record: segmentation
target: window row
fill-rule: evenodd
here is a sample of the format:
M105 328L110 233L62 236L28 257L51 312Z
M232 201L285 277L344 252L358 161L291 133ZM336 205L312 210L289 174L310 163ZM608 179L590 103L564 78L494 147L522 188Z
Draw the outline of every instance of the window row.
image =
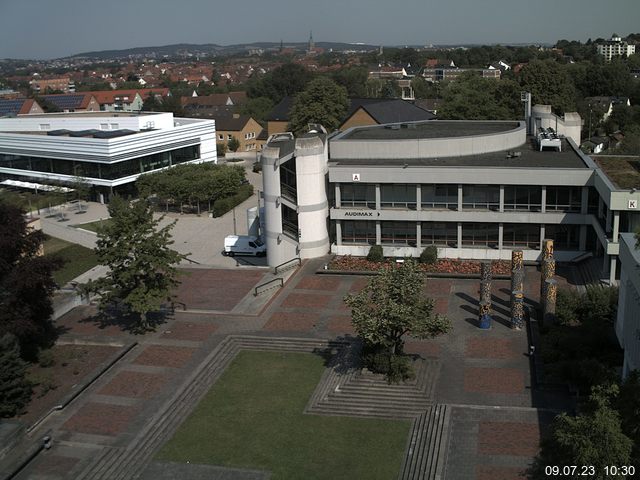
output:
M420 242L422 246L433 245L448 247L458 247L458 222L420 222ZM540 249L541 225L535 224L521 224L503 223L502 241L503 247L514 247ZM499 225L488 223L461 223L461 235L462 247L479 247L498 248L499 242ZM382 245L417 246L417 224L413 222L397 221L380 221L380 241ZM342 220L341 225L341 240L343 244L367 244L372 245L376 243L376 221L362 221ZM578 250L580 225L545 225L545 238L553 238L555 249L564 250Z
M509 185L504 187L504 211L542 211L542 186L515 186ZM459 201L458 192L458 185L446 184L422 184L420 191L420 205L422 209L444 209L457 210ZM463 185L461 203L463 209L500 210L500 186ZM380 208L417 209L417 184L380 184ZM546 211L580 212L582 199L582 187L546 187ZM376 208L376 193L374 184L340 184L341 207L355 207ZM590 191L589 200L589 209L590 213L597 209L597 193Z
M115 163L98 163L70 160L66 160L4 154L0 154L0 167L82 177L111 180L147 172L197 159L200 157L200 146L196 145L150 155Z

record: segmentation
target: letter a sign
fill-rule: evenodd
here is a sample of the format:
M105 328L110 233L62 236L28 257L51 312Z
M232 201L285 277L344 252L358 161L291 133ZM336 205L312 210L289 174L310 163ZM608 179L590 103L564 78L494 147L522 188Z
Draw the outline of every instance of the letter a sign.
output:
M358 173L353 173L352 176L352 181L355 182L359 182L360 180L360 174Z

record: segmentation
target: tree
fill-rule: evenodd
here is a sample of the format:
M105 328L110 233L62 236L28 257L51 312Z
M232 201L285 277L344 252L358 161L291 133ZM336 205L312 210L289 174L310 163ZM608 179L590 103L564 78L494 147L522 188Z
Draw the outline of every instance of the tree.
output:
M240 107L240 112L241 114L250 116L260 123L266 121L267 116L273 108L274 104L272 100L267 97L259 97L257 98L250 98L245 104Z
M227 142L227 146L228 150L232 152L236 152L240 146L240 142L235 136L231 136L233 137Z
M319 77L309 83L306 89L297 95L292 108L289 129L299 134L305 131L308 124L313 123L321 124L329 131L336 130L342 122L349 106L346 89L325 77Z
M352 322L357 334L367 343L381 346L394 355L402 354L404 343L403 337L407 334L420 339L432 338L448 332L451 328L451 322L444 316L433 313L434 300L426 297L423 290L424 276L414 261L407 260L400 265L380 272L378 276L374 277L360 293L345 296L345 303L352 309Z
M23 361L20 355L20 349L17 339L12 334L6 334L0 337L0 418L5 417L11 417L21 412L24 407L29 401L31 397L32 387L30 383L26 378L27 363Z
M366 97L366 85L368 74L366 67L358 66L342 68L332 74L332 78L337 84L346 88L349 97Z
M109 307L122 305L139 316L137 327L143 331L150 327L147 318L148 312L158 310L164 302L171 300L171 290L178 285L176 265L187 256L172 250L171 230L175 226L175 221L164 227L159 227L161 219L154 219L149 203L145 201L128 202L116 196L111 202L108 209L112 221L99 228L96 252L100 264L109 267L109 272L103 278L83 284L83 290L89 293L96 293L100 295L100 305L103 310Z
M627 378L620 387L620 393L615 400L615 406L620 415L623 431L634 443L634 447L632 453L632 465L640 465L640 371L636 370L629 374Z
M619 393L618 385L593 388L585 413L574 417L565 413L556 417L549 433L541 442L541 451L535 462L531 472L534 479L544 479L549 478L545 471L545 467L567 465L587 465L595 467L595 475L589 478L600 479L612 478L605 475L604 467L611 465L629 465L632 442L622 431L620 416L611 406L611 402ZM568 478L582 478L577 476L565 477Z
M291 96L303 90L312 78L312 73L303 66L298 64L290 63L286 63L261 77L252 77L247 84L247 95L251 98L266 97L271 99L274 103L278 103L286 96Z
M575 110L575 89L568 74L567 68L553 60L533 60L522 69L518 77L520 85L527 91L532 92L533 103L551 105L554 110L561 113Z
M486 79L470 72L461 76L458 80L450 83L443 91L444 103L438 112L438 116L445 119L486 120L495 120L514 119L520 117L520 88L513 80L504 80Z
M14 334L19 341L23 357L28 358L34 357L39 347L49 344L54 335L54 330L50 318L53 311L50 297L56 286L51 274L64 263L59 258L39 256L45 236L41 231L29 229L20 209L0 202L0 336L7 334Z

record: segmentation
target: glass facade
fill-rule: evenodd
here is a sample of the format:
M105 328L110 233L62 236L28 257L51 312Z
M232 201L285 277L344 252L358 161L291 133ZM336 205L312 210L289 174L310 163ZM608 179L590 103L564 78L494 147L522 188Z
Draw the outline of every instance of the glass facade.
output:
M299 237L298 216L296 211L290 208L286 205L282 204L281 206L282 210L282 232L297 241Z
M457 185L446 185L424 184L421 187L421 209L444 209L457 210L458 204L458 189Z
M515 210L518 211L541 211L542 205L542 188L539 186L522 186L518 185L514 186L508 185L504 187L504 207L505 211Z
M376 221L362 221L342 220L342 242L347 244L366 245L374 245L376 242Z
M503 247L512 247L536 249L540 249L540 225L536 224L525 224L503 223Z
M282 196L294 202L297 202L297 188L296 165L295 159L293 159L280 165L280 178L281 192Z
M54 159L42 157L22 156L0 153L0 167L48 173L67 175L77 175L89 178L113 180L149 171L198 159L200 155L200 145L191 146L114 163L102 163L71 160Z
M554 186L546 188L546 211L576 212L580 212L581 208L581 187L558 187Z
M421 246L434 245L452 247L456 247L458 239L457 236L457 223L453 222L442 223L432 222L421 222Z
M341 187L340 196L341 206L348 207L365 207L375 209L375 184L343 184Z
M483 223L462 223L462 246L465 247L480 246L494 248L498 248L499 228L499 224Z
M415 209L417 201L417 190L415 184L381 184L381 208L406 208Z
M384 245L393 245L416 246L416 222L396 221L381 221L381 243Z
M573 225L561 224L559 225L545 225L545 237L554 240L554 250L579 250L579 225Z
M500 200L500 186L485 186L463 185L463 199L462 203L463 209L499 210Z

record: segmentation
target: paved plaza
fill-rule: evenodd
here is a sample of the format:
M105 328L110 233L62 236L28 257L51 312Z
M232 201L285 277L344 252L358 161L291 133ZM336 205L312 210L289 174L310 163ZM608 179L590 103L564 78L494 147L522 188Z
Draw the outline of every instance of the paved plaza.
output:
M215 366L215 357L233 336L243 335L275 342L354 340L349 311L343 301L344 295L358 291L366 285L367 276L316 274L327 259L306 261L299 270L290 271L283 288L255 298L253 287L273 275L264 269L234 266L230 269L186 269L175 310L166 314L154 333L135 335L119 322L100 323L93 306L79 307L57 321L62 330L61 341L122 346L137 342L119 361L66 408L53 414L29 437L34 442L48 431L54 446L38 455L17 478L51 480L78 478L107 478L109 458L143 449L129 459L131 472L140 471L144 478L223 479L268 478L268 472L160 464L152 461L153 454L175 427L163 425L162 412L176 412L175 423L186 415L207 381L205 373ZM435 310L452 318L453 332L433 340L408 339L406 350L437 366L432 375L429 403L447 406L446 453L441 458L447 479L525 479L523 473L536 453L541 432L553 417L554 409L565 407L564 399L537 390L533 382L527 330L515 331L508 326L509 281L495 280L492 293L495 318L491 330L479 330L477 320L479 280L438 278L427 280L426 294L435 300ZM527 302L536 303L540 275L533 269L527 271Z

